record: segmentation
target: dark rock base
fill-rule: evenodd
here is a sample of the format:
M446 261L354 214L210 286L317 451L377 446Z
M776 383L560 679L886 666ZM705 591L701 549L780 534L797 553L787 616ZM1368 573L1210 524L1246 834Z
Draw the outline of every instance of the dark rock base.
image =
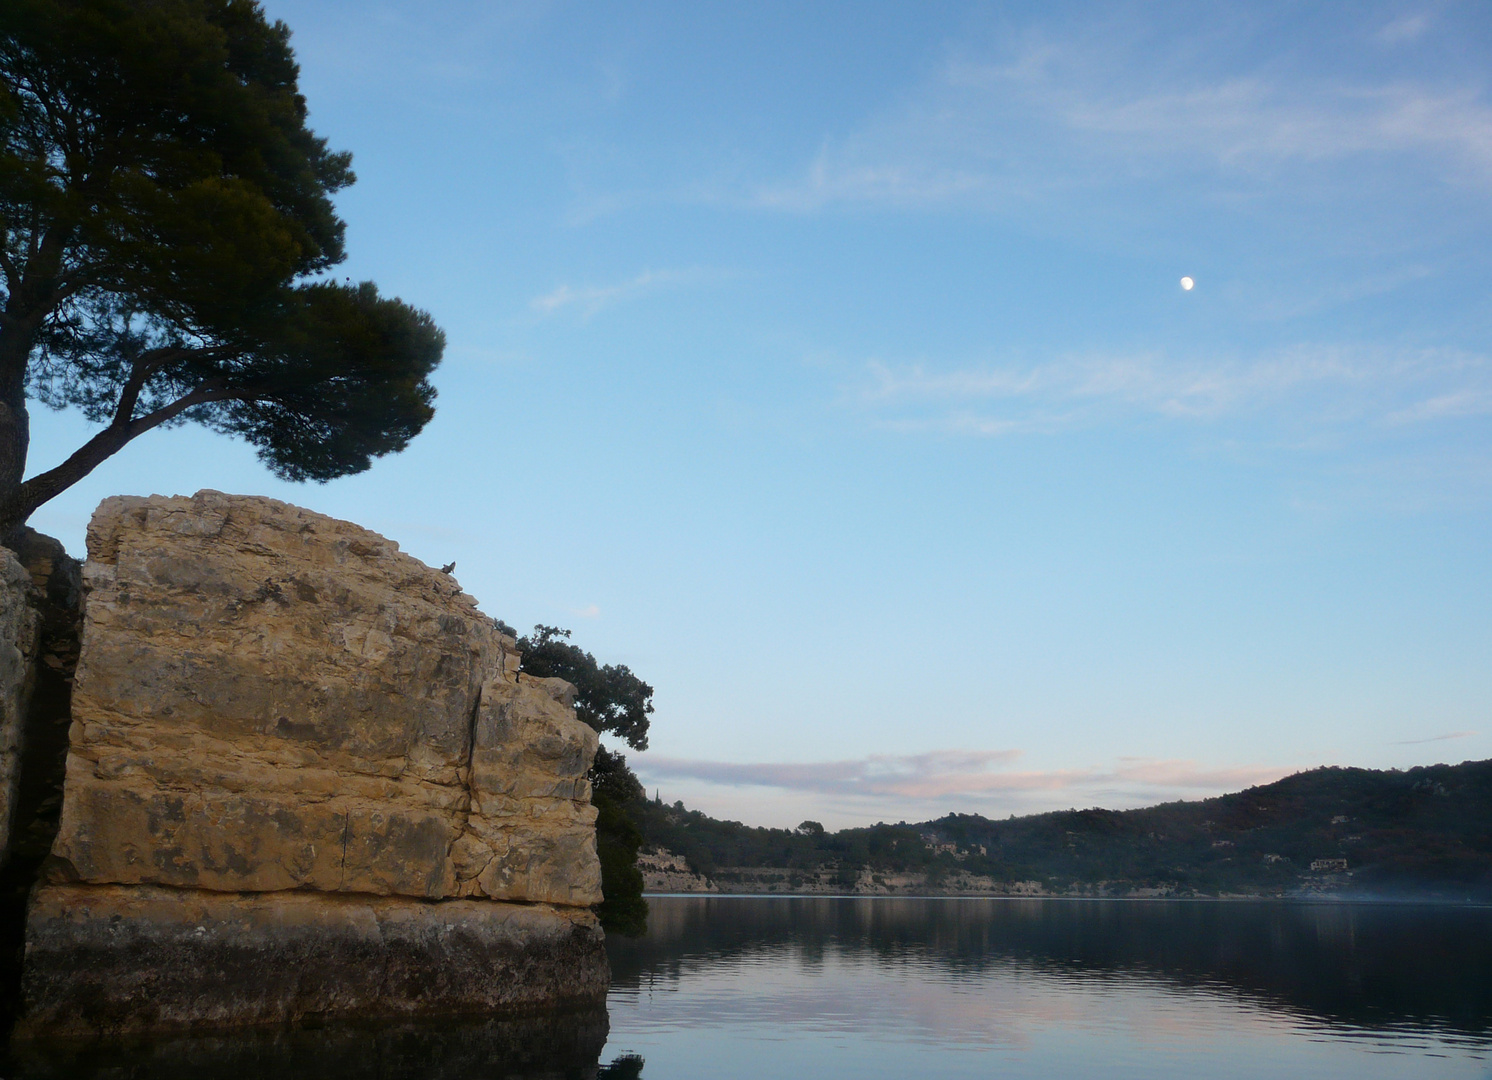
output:
M15 1044L0 1065L0 1074L11 1080L119 1080L148 1077L152 1080L422 1080L572 1080L609 1074L597 1067L609 1031L605 1008L593 1006L543 1015L490 1020L456 1019L384 1022L375 1024L329 1023L323 1027L255 1028L232 1031L35 1040Z
M609 974L600 928L589 910L462 900L428 902L399 898L301 892L230 894L139 886L47 885L36 890L28 917L23 982L24 1011L13 1037L18 1040L271 1025L313 1026L330 1020L516 1014L565 1006L601 1005L605 999Z

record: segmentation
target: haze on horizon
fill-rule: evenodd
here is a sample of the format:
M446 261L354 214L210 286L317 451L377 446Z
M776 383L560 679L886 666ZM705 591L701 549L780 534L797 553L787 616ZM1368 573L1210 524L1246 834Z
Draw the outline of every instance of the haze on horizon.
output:
M405 453L321 488L276 482L244 446L192 427L145 436L31 520L79 553L91 509L109 493L266 493L378 529L433 566L449 562L486 611L519 627L558 623L603 661L626 663L657 688L650 750L628 760L665 799L755 824L846 824L1204 797L1327 763L1385 767L1492 757L1492 11L1485 4L873 3L710 5L268 0L267 12L291 25L315 131L353 153L359 182L340 198L352 259L339 271L431 311L450 337L435 420ZM87 436L83 419L35 407L31 463L45 469Z

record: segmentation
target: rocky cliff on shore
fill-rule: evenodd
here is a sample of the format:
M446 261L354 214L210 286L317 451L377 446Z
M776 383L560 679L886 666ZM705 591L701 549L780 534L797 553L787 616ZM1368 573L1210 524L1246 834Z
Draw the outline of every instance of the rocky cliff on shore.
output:
M0 547L0 864L8 859L19 785L20 759L25 717L32 697L36 676L36 657L40 636L40 616L29 601L30 575L13 552Z
M112 498L101 504L89 528L82 647L75 678L60 829L28 912L21 1036L275 1023L313 1017L482 1013L603 1000L608 971L592 906L601 899L587 771L597 746L595 732L574 718L569 684L519 675L515 645L455 582L367 530L273 500L201 492L190 498Z
M57 540L24 528L9 539L10 547L0 547L0 869L18 857L32 869L49 845L54 834L61 794L62 762L66 746L71 680L76 663L81 599L81 564L67 555Z

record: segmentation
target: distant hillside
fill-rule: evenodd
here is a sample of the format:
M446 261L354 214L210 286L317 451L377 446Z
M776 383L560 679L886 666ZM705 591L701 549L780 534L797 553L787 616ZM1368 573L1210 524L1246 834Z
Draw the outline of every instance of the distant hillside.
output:
M646 849L680 855L701 888L705 878L721 891L826 892L1002 892L1128 895L1303 895L1329 893L1492 900L1492 760L1391 771L1330 767L1299 773L1278 782L1211 799L1123 811L1095 809L1049 813L999 821L956 813L933 821L822 832L810 822L796 830L754 828L652 800L631 806ZM656 876L664 888L685 888L684 874Z

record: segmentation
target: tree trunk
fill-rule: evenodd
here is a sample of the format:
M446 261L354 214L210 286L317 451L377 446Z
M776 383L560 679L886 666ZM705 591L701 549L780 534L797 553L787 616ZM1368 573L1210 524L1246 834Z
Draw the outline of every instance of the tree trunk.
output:
M105 428L61 464L46 472L0 491L0 538L7 538L22 527L37 508L81 479L119 450L139 432L128 425L115 424Z
M0 538L6 538L21 527L37 508L77 482L139 435L173 419L194 406L239 396L217 387L201 387L174 402L148 415L130 420L121 417L100 431L62 463L49 470L6 489L0 489Z
M20 326L13 324L0 329L0 507L11 502L18 492L24 479L29 447L29 414L26 406L25 377L33 337ZM0 543L8 539L13 529L25 523L23 519L14 522L7 520L0 513Z
M31 255L19 267L7 260L5 318L0 324L0 543L9 538L12 531L23 525L38 502L28 507L18 519L11 510L20 504L29 448L29 415L26 405L27 375L39 333L46 320L70 292L58 283L65 250L72 241L73 229L53 222L45 231Z
M0 400L0 499L20 486L24 476L29 444L29 415L23 399L18 402Z

